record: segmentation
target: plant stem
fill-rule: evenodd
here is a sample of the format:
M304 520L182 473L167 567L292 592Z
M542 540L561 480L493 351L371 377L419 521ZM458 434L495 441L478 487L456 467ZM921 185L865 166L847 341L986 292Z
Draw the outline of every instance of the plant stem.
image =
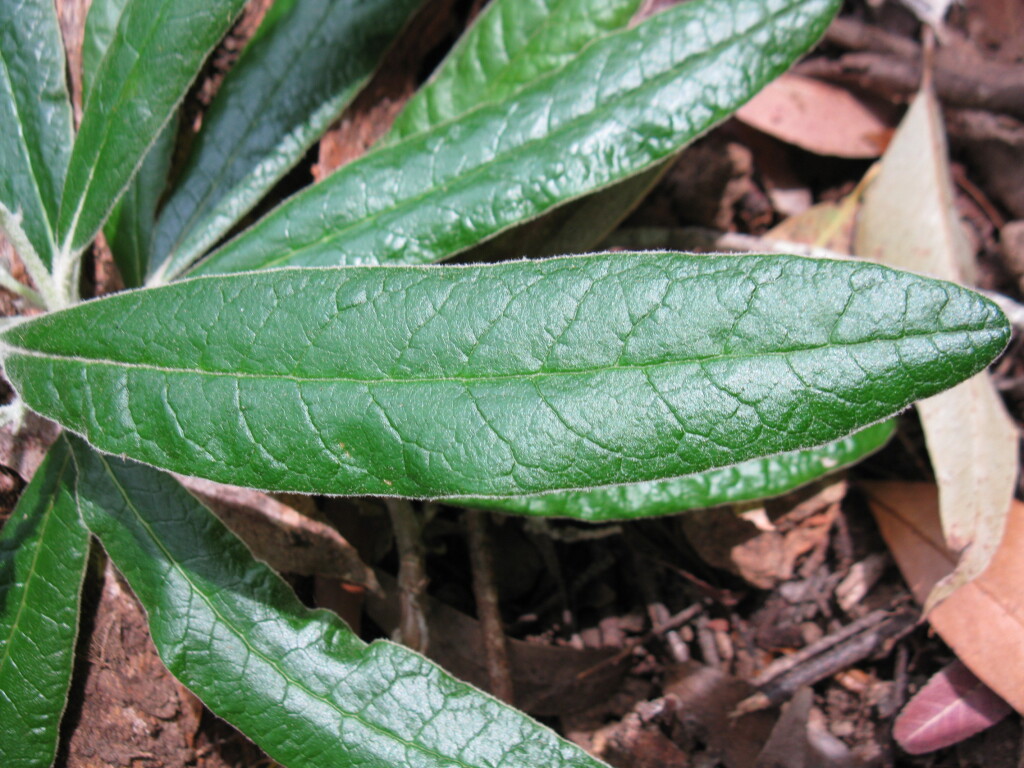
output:
M428 630L422 606L421 598L428 582L425 570L422 546L420 539L421 525L419 517L408 500L388 497L385 502L390 515L399 556L399 570L398 577L400 608L399 625L395 640L417 651L425 653L429 641Z
M473 585L478 617L480 621L487 670L491 694L514 706L514 689L511 675L504 628L500 612L498 595L494 571L493 552L488 527L488 520L484 513L476 510L467 510L465 516Z
M15 279L5 267L0 266L0 286L19 296L38 308L46 308L46 303L42 296L35 290Z
M36 251L21 225L22 215L12 212L0 202L0 230L6 237L20 258L33 282L38 287L38 292L27 289L40 300L40 306L52 309L62 306L49 273ZM35 303L37 301L3 281L4 286Z

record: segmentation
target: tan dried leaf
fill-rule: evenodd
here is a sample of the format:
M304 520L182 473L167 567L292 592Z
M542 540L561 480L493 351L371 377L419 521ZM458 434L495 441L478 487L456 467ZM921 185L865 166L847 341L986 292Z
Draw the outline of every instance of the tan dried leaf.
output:
M1017 462L1017 432L986 372L956 387L917 405L940 491L942 524L948 546L962 556L955 571L938 586L925 605L928 609L982 572L998 547L1016 482ZM883 158L878 175L866 191L855 236L856 254L893 266L965 284L973 283L976 269L974 255L964 235L955 206L942 118L934 94L926 88L917 96Z

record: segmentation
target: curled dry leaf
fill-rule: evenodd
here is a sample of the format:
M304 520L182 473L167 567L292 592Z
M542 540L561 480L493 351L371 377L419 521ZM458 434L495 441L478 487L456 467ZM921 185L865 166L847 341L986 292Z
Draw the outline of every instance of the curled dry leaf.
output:
M928 621L958 656L976 675L1019 712L1024 713L1024 598L1020 589L1024 576L1024 504L1014 501L1007 519L1005 535L989 566L978 578L960 587L928 614ZM885 540L916 599L922 603L937 583L953 571L957 558L944 544L938 513L938 489L929 483L874 482L865 485L870 505Z
M776 79L736 113L737 118L748 125L783 141L819 155L853 158L877 158L885 151L893 130L878 112L844 88L806 77L789 73Z
M926 610L985 570L1002 537L1005 518L1017 482L1017 432L987 374L982 373L956 387L917 404L940 494L940 512L947 545L961 555L957 570L937 587L926 603ZM976 265L956 212L942 118L933 91L924 88L911 106L883 159L876 179L867 188L855 235L855 253L892 266L970 285L974 280Z
M1011 707L979 679L961 661L954 661L935 674L904 708L894 723L893 736L902 748L910 754L924 754L959 742L997 723L1012 711Z

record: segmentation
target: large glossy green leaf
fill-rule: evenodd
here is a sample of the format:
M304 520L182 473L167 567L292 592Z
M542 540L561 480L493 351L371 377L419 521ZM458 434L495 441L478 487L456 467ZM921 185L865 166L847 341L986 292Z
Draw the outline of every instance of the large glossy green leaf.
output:
M484 9L428 81L408 102L383 142L392 143L446 122L483 104L503 101L527 84L566 65L586 46L613 31L623 28L638 9L641 0L493 0Z
M73 495L74 473L70 451L64 438L58 440L24 492L13 514L0 532L0 764L7 768L50 768L58 745L58 730L70 683L77 632L81 586L89 549L89 534L80 519Z
M818 39L839 4L834 0L698 0L671 8L632 29L614 33L594 43L566 65L523 89L508 101L479 108L461 118L372 153L348 165L323 182L292 198L198 266L196 273L226 272L273 266L375 263L420 263L444 259L572 199L594 192L657 164L741 105Z
M145 607L155 645L169 670L220 716L241 729L275 760L291 768L348 768L352 766L428 766L530 768L597 768L604 765L522 714L450 676L416 653L389 642L362 643L333 613L307 610L278 576L252 556L242 543L171 478L148 467L101 456L77 441L75 455L79 472L78 499L84 518Z
M245 486L338 494L395 494L421 497L502 496L677 477L761 456L823 444L892 414L979 371L1004 347L1010 331L995 305L962 287L868 264L772 255L709 256L663 253L619 253L469 267L363 267L281 270L205 278L105 298L18 325L0 334L8 377L31 408L86 436L98 449L185 473Z
M161 264L158 280L178 273L226 234L309 149L370 77L392 41L422 0L277 0L256 35L226 79L204 120L202 129L177 186L161 213L154 244L153 265Z
M65 249L71 253L85 247L95 236L162 129L171 117L210 50L222 38L246 0L128 0L90 87L78 136L75 140L62 197L58 229Z
M22 228L45 267L52 266L56 249L55 229L59 203L72 142L72 114L65 78L65 56L53 0L3 0L0 4L0 156L2 163L0 174L0 203L9 210L23 214Z
M448 501L457 505L523 515L572 518L592 522L618 521L674 514L681 512L778 496L852 464L883 447L895 430L895 421L888 420L823 446L784 453L680 478L582 491L557 492L499 499L456 499Z

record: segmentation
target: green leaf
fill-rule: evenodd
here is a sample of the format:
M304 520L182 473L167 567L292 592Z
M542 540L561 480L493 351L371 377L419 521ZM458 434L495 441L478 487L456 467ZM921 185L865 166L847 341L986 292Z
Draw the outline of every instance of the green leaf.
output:
M82 44L82 66L83 100L87 100L96 76L111 44L115 37L121 19L129 0L92 0L89 4Z
M524 86L551 72L561 68L578 55L579 51L596 40L627 25L640 4L640 0L492 0L484 9L427 82L409 101L382 142L389 144L426 131L482 105L507 99Z
M126 287L136 287L142 285L149 266L149 256L157 208L166 186L177 135L177 120L173 118L161 131L135 176L110 214L103 228L106 239ZM89 7L83 43L83 88L87 98L96 74L114 37L128 0L93 0Z
M507 100L528 83L562 67L598 39L626 26L640 5L640 0L495 0L489 3L428 81L409 102L379 146L386 146L459 116L483 104ZM496 261L528 255L534 258L590 251L612 231L659 179L671 160L601 191L559 207L534 220L503 232L465 255L468 261Z
M664 253L618 253L471 267L371 267L280 270L206 278L104 298L20 324L0 334L8 377L31 408L81 434L100 449L180 472L249 487L335 494L393 494L419 497L506 496L682 476L767 455L819 445L874 423L977 372L1003 350L1009 335L1007 321L993 303L959 286L867 264L774 255L704 256Z
M79 518L73 495L74 469L66 440L57 440L31 482L25 489L14 513L0 532L0 764L7 768L50 768L58 745L58 731L70 684L79 616L80 592L89 550L89 535Z
M112 211L104 227L105 236L124 283L126 287L137 287L143 284L150 267L150 257L156 220L157 209L166 188L177 137L177 119L173 119L162 130L157 140L147 153L139 170Z
M61 203L58 229L66 252L79 252L93 239L122 192L128 185L162 128L167 124L209 52L221 40L246 0L128 0L91 86L71 156Z
M442 260L546 211L654 166L734 111L818 39L839 4L834 0L698 0L668 9L636 27L601 38L564 67L522 89L511 100L479 108L458 119L365 156L288 201L197 267L196 273L219 273L274 266L376 263L419 263Z
M0 173L0 203L9 210L23 215L22 227L43 265L48 268L53 264L56 248L55 228L59 203L72 142L72 115L65 77L65 55L53 0L4 0L0 5L0 156L3 160L3 169Z
M572 492L560 492L499 499L457 499L448 501L457 505L523 515L573 518L590 522L607 522L674 514L686 511L778 496L852 464L883 447L895 430L895 420L888 420L823 446L751 460L732 466L674 479Z
M307 610L278 576L254 558L240 541L171 478L150 468L99 455L76 441L75 454L79 472L78 499L83 516L146 609L155 646L170 671L218 715L242 730L275 760L294 768L369 766L431 766L527 768L597 768L604 765L524 715L450 676L415 652L388 642L363 643L332 612Z
M422 0L279 0L269 11L258 32L226 79L212 104L180 180L160 215L152 262L159 267L157 281L180 272L224 236L308 150L368 80L392 42Z

